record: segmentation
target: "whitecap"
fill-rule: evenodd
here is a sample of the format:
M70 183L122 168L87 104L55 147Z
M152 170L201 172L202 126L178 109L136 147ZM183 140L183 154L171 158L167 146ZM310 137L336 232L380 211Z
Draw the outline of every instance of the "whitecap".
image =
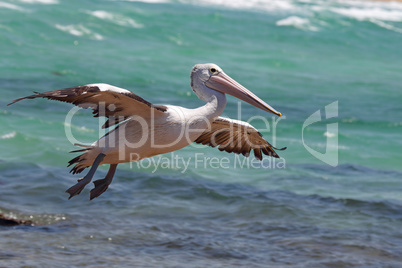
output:
M5 134L1 136L0 135L0 139L10 139L15 137L17 133L16 131L12 131L12 132Z
M154 4L159 3L167 3L171 1L168 0L125 0L128 2L139 2L150 3Z
M373 20L371 19L398 22L402 21L402 10L391 10L383 8L378 7L368 8L359 8L354 7L350 8L332 8L331 10L336 13L352 18L362 21L365 20Z
M190 4L214 6L221 6L230 8L235 9L246 9L255 10L276 11L280 10L284 11L288 11L298 9L293 3L292 1L286 0L250 0L246 1L242 0L180 0L181 3Z
M60 3L56 0L19 0L20 2L32 4L37 4L35 3L44 4L56 4Z
M27 11L27 10L19 6L9 3L4 2L0 2L0 8L5 8L14 10L23 11Z
M402 33L402 28L399 28L392 25L384 22L382 21L372 19L369 21L383 28L394 31L400 33Z
M103 36L97 33L93 32L87 28L80 24L76 25L64 25L56 24L55 27L60 30L68 33L75 36L86 36L92 39L98 40L102 40L104 39Z
M179 46L185 45L186 44L183 40L182 36L180 34L176 36L170 36L168 37L170 41L171 41Z
M323 135L329 138L335 137L337 134L335 133L333 133L326 131Z
M311 24L310 20L306 18L302 18L295 16L290 16L290 17L277 21L276 24L278 26L292 26L298 29L310 31L318 31L319 29L318 27L311 25Z
M98 11L88 11L88 15L89 14L103 20L108 21L109 21L118 25L123 26L136 28L140 28L144 27L143 25L130 18L123 16L124 15L114 14L106 11L100 10L96 10Z
M330 11L344 16L350 18L360 21L368 21L373 23L382 28L400 33L402 33L402 28L397 27L390 23L398 23L402 22L402 4L395 2L386 3L378 2L363 2L358 1L354 2L344 2L350 6L346 7L336 7L330 8Z

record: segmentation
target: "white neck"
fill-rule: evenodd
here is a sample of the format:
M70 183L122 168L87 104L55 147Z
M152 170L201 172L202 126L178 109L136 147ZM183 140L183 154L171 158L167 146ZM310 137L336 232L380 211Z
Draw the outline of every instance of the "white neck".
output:
M209 122L210 121L222 114L223 111L227 103L226 97L225 94L215 91L207 100L203 99L208 102L204 105L195 109L192 109L192 112L198 116L207 118Z
M223 111L227 103L225 94L207 87L202 81L193 83L194 77L192 77L191 87L198 97L200 99L208 103L198 108L192 110L193 114L195 114L201 117L206 117L210 121L219 116Z

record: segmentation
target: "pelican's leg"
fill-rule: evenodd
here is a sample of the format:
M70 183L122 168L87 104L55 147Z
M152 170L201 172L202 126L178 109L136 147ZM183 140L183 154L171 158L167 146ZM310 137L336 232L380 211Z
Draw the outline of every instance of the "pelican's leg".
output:
M92 179L99 165L103 160L106 155L102 153L100 153L96 158L94 161L90 170L84 177L78 180L78 181L79 182L65 191L71 195L68 199L70 199L74 196L79 194L84 188Z
M110 168L105 178L100 180L97 180L93 182L95 184L95 188L90 191L90 200L91 200L99 196L104 192L105 192L112 181L117 167L117 164L112 164L111 163Z

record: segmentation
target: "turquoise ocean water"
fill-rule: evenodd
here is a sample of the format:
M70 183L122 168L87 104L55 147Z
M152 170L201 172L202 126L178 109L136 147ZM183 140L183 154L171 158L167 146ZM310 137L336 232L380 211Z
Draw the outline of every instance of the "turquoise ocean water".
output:
M34 221L36 226L0 227L0 267L208 267L401 267L402 260L402 3L390 2L301 0L254 1L209 0L121 1L3 0L0 6L0 213ZM64 120L73 105L45 100L29 100L7 107L9 101L29 94L97 82L102 82L129 89L153 103L178 105L193 108L203 104L190 89L189 73L194 64L216 62L232 77L284 114L285 118L267 127L261 117L273 122L270 115L248 104L241 104L241 119L246 121L255 116L261 118L250 122L278 147L288 147L276 161L267 158L259 165L252 156L247 160L207 147L193 146L136 164L120 164L115 179L108 191L94 201L89 201L89 187L70 201L64 191L80 177L68 173L67 162L75 155L67 153L75 148L66 137L66 129L80 142L90 143L103 134L99 130L100 122L86 110L77 111L70 123ZM236 99L230 97L223 116L239 118L239 107ZM322 119L310 125L305 121L318 110ZM330 165L314 157L306 148L324 157L329 155ZM104 177L108 167L101 167L96 174L97 179ZM221 167L215 161L225 158L227 162Z

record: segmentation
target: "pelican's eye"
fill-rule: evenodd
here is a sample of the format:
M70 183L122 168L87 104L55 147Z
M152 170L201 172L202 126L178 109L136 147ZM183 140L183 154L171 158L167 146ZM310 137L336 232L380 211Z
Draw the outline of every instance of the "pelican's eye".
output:
M211 67L209 70L211 74L217 74L218 72L218 71L215 67Z

